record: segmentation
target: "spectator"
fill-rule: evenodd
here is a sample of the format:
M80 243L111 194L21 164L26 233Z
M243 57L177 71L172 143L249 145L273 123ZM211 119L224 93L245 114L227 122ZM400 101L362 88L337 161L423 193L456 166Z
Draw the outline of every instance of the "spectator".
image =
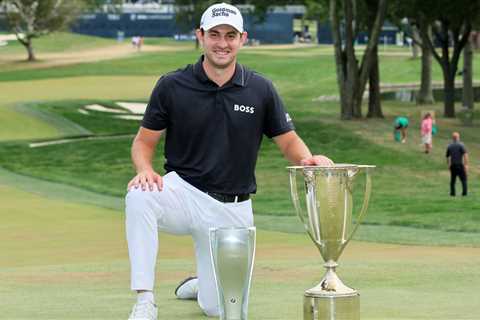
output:
M455 197L455 189L456 179L457 175L460 179L462 184L462 196L467 196L467 182L468 160L468 154L464 144L460 142L460 134L457 132L452 132L452 142L447 148L446 155L447 159L447 163L451 173L450 188L450 195Z
M133 47L136 48L138 47L138 44L140 40L138 36L133 36L131 42Z
M406 141L407 134L407 130L409 123L409 121L407 117L400 116L396 118L395 117L394 126L394 136L396 141L400 141L403 143L407 142Z
M425 148L424 152L427 154L431 151L432 147L432 135L433 119L430 113L431 112L427 112L423 118L422 122L421 123L421 132L422 144L423 144Z
M132 37L132 45L137 51L141 51L141 50L144 40L143 36L136 36Z

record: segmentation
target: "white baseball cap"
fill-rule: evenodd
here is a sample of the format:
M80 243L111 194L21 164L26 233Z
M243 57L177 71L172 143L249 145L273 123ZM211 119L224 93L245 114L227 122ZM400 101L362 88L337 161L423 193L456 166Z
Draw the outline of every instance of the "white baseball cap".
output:
M243 26L243 19L241 14L238 8L232 5L225 3L219 3L213 5L206 9L201 18L200 27L201 29L208 30L216 26L224 24L229 25L236 29L237 31L242 32L244 31Z

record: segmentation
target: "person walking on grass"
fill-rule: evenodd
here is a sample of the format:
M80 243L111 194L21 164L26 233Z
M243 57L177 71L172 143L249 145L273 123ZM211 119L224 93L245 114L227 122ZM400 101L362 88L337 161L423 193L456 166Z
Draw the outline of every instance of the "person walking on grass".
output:
M240 11L232 5L221 3L210 6L203 14L196 35L203 48L203 54L196 63L161 77L154 88L138 133L134 139L131 151L133 163L137 173L129 183L126 198L126 231L131 269L131 289L138 293L137 300L130 315L129 320L157 320L157 309L154 298L155 266L158 247L158 231L191 235L194 241L197 276L185 279L174 291L178 299L195 299L206 316L219 316L218 300L210 254L208 232L211 227L251 227L254 223L250 194L257 192L254 172L258 152L263 136L273 139L285 157L292 163L298 165L329 165L334 164L328 157L313 154L294 130L292 121L271 81L237 62L237 54L247 39ZM152 164L157 144L161 136L165 136L164 157L166 174L162 176Z
M430 112L426 113L422 120L421 125L421 137L422 143L424 146L424 151L426 154L430 153L430 152L432 148L432 137L433 119L430 113L428 113Z
M457 175L459 177L462 184L462 196L467 196L467 177L468 165L469 159L467 150L462 142L460 142L460 134L457 132L452 132L452 143L449 144L446 151L447 164L451 174L450 185L450 196L456 196L455 187Z

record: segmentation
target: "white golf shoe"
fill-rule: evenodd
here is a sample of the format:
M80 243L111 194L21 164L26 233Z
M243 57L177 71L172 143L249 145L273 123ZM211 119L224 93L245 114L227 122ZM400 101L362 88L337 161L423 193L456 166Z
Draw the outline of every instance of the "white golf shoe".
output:
M158 312L157 307L153 302L146 300L148 301L137 302L134 306L128 320L158 320Z
M196 277L189 277L185 279L179 284L175 290L175 295L176 295L178 299L187 300L197 300L198 292L198 278Z

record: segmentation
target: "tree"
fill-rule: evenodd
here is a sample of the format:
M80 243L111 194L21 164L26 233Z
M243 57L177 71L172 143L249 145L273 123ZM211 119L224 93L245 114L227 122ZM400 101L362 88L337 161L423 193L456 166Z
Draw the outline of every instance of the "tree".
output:
M368 74L369 87L368 104L368 110L367 117L374 117L383 118L383 114L381 106L380 91L380 77L378 51L378 39L371 53L371 61ZM375 37L374 32L378 32L375 29L375 20L379 7L379 0L364 0L362 1L354 1L355 15L353 23L355 24L356 33L360 31L366 32L369 39ZM306 2L307 14L311 17L313 13L317 20L324 20L329 18L329 1L319 1L311 0Z
M473 110L474 107L474 102L473 79L473 50L470 41L468 41L464 48L463 61L463 89L462 93L463 106Z
M390 5L390 7L388 18L400 28L413 42L413 48L421 47L421 80L420 89L416 96L416 103L420 105L425 104L433 104L434 100L432 86L432 54L428 45L427 42L431 37L431 27L426 20L421 18L414 4L414 0L401 0L395 1ZM427 39L422 39L427 35ZM422 28L422 32L418 30ZM415 53L413 58L416 58Z
M421 40L417 25L416 25L414 21L411 22L413 22L411 25L411 31L410 38L412 39L412 43L411 47L412 49L412 53L413 59L414 59L418 58L419 54L419 49L421 46Z
M419 44L421 48L422 55L421 60L421 80L420 89L416 97L416 103L420 105L428 104L432 104L435 102L433 94L432 81L432 53L427 43L432 40L431 30L431 26L425 21L419 22L420 36L420 40Z
M476 35L472 34L466 44L464 51L464 55L463 59L464 63L463 72L463 105L472 110L473 112L474 106L474 100L473 77L473 57L475 52L474 49L478 49L476 46L475 39ZM473 29L477 31L480 27L480 17L479 15L473 23Z
M409 19L412 26L412 38L414 47L421 47L421 79L420 88L416 96L416 102L418 105L433 104L434 102L432 82L432 52L427 42L432 40L431 27L426 20L418 16Z
M419 13L421 18L432 26L434 37L441 47L441 53L436 51L433 39L429 39L424 30L419 30L423 34L422 39L426 39L427 44L436 60L440 65L442 69L444 85L444 117L455 117L455 105L454 101L455 83L460 55L468 40L472 28L472 24L480 14L480 2L477 0L460 0L453 2L446 0L438 0L432 1L419 0L415 2L415 6ZM449 49L452 45L452 50Z
M381 106L380 91L380 76L379 65L378 48L378 44L375 44L372 53L371 63L369 73L369 84L368 107L367 118L384 118ZM367 28L369 37L370 37L373 31L375 20L375 16L378 10L378 0L365 0L366 8L366 14L362 15L367 18L366 23Z
M33 45L33 39L46 35L53 32L65 29L74 21L82 11L87 8L91 9L99 6L107 2L100 0L0 0L0 5L2 5L6 15L7 24L18 40L26 49L28 54L28 61L36 61ZM121 2L119 0L108 1L110 5Z
M362 117L361 106L364 91L366 86L366 82L369 78L371 65L374 58L374 53L375 47L378 43L379 34L384 22L387 4L387 0L379 0L373 24L370 32L367 46L365 50L360 65L355 52L354 42L358 31L358 27L355 22L360 20L358 19L355 0L348 0L342 1L334 0L330 0L330 5L329 12L332 30L332 35L334 46L337 76L337 83L340 91L341 111L341 119L347 119L358 118ZM342 28L339 14L341 9L343 11L344 25ZM344 36L341 35L344 28Z

